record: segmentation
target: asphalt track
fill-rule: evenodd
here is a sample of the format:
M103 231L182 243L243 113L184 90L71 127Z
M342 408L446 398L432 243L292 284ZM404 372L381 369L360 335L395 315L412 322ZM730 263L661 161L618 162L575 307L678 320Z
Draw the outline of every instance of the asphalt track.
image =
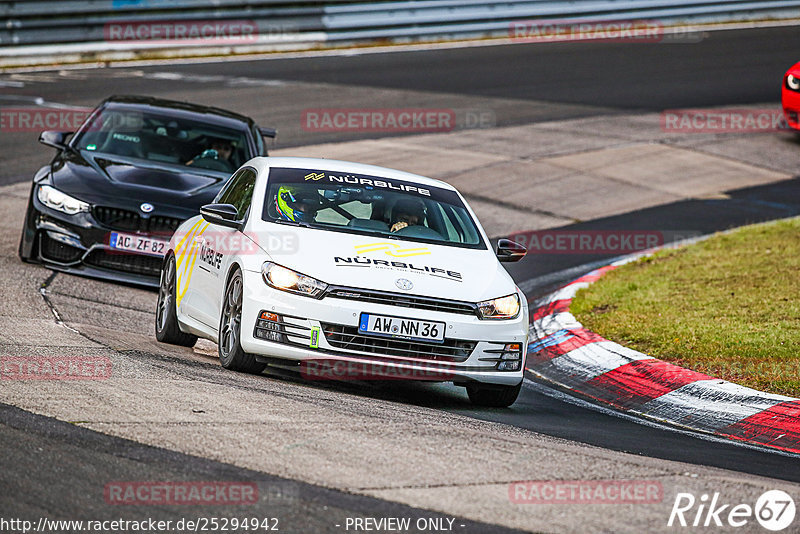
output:
M351 107L355 93L363 107L411 106L430 101L437 92L465 107L489 106L489 98L507 102L505 106L492 105L499 125L621 113L625 111L746 104L776 100L781 73L797 59L800 35L796 28L715 32L696 44L627 45L620 43L574 43L500 46L317 58L135 67L144 73L169 71L178 77L102 76L103 83L87 83L87 77L32 75L22 88L2 88L0 98L41 96L44 100L90 106L112 93L142 93L214 103L253 115L263 123L280 127L282 146L356 138L375 134L349 134L335 138L303 131L296 118L298 94L284 89L293 82L328 107ZM4 452L2 478L8 490L0 501L4 510L20 514L57 509L65 502L70 504L62 510L91 510L91 504L79 498L81 482L91 472L112 480L123 467L128 478L142 480L164 472L183 479L232 476L262 480L265 475L217 463L120 440L2 406L0 417L2 449L36 451L34 456ZM528 386L510 410L478 410L470 407L448 387L419 390L406 384L384 389L354 385L327 385L327 389L413 405L436 406L444 411L496 422L614 450L800 482L800 464L794 459L643 425L553 398ZM706 232L800 213L800 178L781 183L732 191L727 199L691 200L581 223L569 228L694 228ZM388 502L310 487L291 506L292 513L302 514L320 503L339 510L376 515L419 513ZM28 180L37 162L46 163L46 153L30 134L5 135L0 183ZM510 270L519 282L603 258L582 256L553 256L517 264ZM282 81L268 88L272 97L262 109L243 92L230 90L230 78ZM14 494L32 494L44 488L45 502L10 498ZM59 474L52 479L35 465L59 465ZM547 284L532 287L533 294L544 292L556 282L549 278ZM327 517L314 527L315 532L331 528ZM64 480L77 489L67 500ZM489 532L487 525L470 524L476 532ZM103 449L102 462L93 451ZM205 81L186 83L193 76ZM406 95L398 105L397 94ZM19 483L29 476L30 485Z
M617 43L544 43L425 51L422 55L416 52L316 58L301 61L287 60L187 66L176 70L201 74L254 75L298 81L450 93L485 97L543 100L563 104L587 105L617 109L658 111L673 108L744 104L775 99L786 65L795 63L800 37L795 27L706 33L699 41L645 44ZM527 121L527 116L511 114L500 121Z
M301 524L306 532L338 532L348 517L408 517L414 525L418 519L443 519L445 515L432 513L391 502L327 489L250 471L222 463L156 448L82 429L68 423L30 414L16 408L0 404L0 443L4 449L2 481L4 489L0 502L3 517L62 517L76 520L106 518L140 520L145 516L157 521L195 519L199 515L166 506L148 506L144 514L141 507L119 507L110 514L108 506L99 499L92 480L225 480L256 484L260 499L255 506L212 506L199 516L223 518L277 518L280 530L292 532ZM516 532L510 529L457 518L454 523L460 532L488 533ZM28 476L19 476L20 471Z
M521 44L315 57L145 66L100 70L89 75L76 71L0 75L0 105L19 105L26 96L78 106L93 106L111 94L148 94L177 98L224 107L250 115L262 124L278 127L278 147L285 147L388 135L371 132L310 132L301 127L300 112L307 108L338 108L431 107L490 109L497 126L640 111L736 105L779 101L782 74L797 61L800 35L795 26L709 32L696 42L652 43L576 42ZM7 151L23 155L42 152L30 142L36 135L6 135ZM0 184L26 179L31 167L17 167L9 157L11 172L3 171Z

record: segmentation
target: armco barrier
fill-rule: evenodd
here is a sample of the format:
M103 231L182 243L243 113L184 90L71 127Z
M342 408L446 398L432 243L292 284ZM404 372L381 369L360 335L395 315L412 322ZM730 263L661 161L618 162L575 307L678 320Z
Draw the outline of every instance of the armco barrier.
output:
M438 0L359 2L348 0L321 2L292 2L273 0L216 0L212 3L200 0L40 0L14 1L0 0L0 16L5 21L0 27L0 57L3 50L38 45L103 43L107 25L115 22L201 21L248 20L257 26L260 42L274 45L283 44L338 42L342 41L427 39L508 35L511 22L535 19L603 20L718 21L747 18L797 18L800 0L722 0L712 1L678 0ZM131 43L125 43L128 48L153 48L153 43Z
M576 293L601 277L604 273L629 260L622 261L593 271L534 304L531 315L531 339L525 368L545 382L602 405L654 421L749 444L800 455L800 399L762 392L718 379L665 362L622 346L584 328L569 311L570 304Z

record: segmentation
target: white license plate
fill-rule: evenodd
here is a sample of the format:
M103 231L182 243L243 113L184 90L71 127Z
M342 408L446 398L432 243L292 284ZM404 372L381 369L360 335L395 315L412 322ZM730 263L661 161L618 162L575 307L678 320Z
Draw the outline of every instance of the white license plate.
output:
M169 241L157 238L114 232L110 234L109 246L113 249L138 253L162 257L165 255Z
M446 324L442 322L437 322L362 313L360 317L359 332L374 335L404 339L443 342Z

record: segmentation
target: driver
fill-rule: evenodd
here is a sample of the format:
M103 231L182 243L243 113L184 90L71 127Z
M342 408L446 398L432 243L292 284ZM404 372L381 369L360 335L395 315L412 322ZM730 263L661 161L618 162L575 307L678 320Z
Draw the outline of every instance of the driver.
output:
M233 144L228 140L216 138L211 140L210 147L204 151L198 156L187 162L186 165L189 166L193 165L198 159L212 159L221 162L232 169L233 169L233 165L230 159L233 153Z
M312 222L316 214L319 204L316 191L309 191L302 188L287 186L280 186L275 196L274 200L275 206L279 215L282 219L297 222Z
M391 232L396 232L410 226L421 225L425 219L426 211L425 205L421 201L412 199L401 199L394 206L392 214L393 216L392 221Z

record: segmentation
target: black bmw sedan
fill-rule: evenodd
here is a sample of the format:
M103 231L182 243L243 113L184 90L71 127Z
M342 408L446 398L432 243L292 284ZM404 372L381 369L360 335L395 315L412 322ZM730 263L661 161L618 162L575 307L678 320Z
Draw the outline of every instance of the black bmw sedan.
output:
M77 132L42 132L39 141L58 150L52 162L35 173L18 254L23 261L41 263L53 269L71 273L141 285L157 286L164 249L173 232L182 221L198 213L200 206L211 203L229 176L245 162L258 155L268 155L264 137L275 137L275 130L259 127L250 118L221 109L146 97L117 96L108 98L94 110Z

